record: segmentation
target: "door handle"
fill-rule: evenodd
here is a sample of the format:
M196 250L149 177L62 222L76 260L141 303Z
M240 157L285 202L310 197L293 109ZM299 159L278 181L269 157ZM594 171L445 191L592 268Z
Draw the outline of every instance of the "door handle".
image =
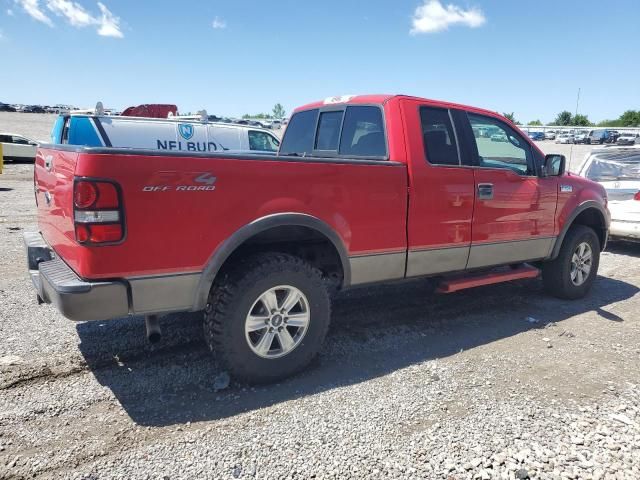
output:
M481 200L488 200L493 199L493 184L489 183L482 183L477 185L477 191L478 199Z

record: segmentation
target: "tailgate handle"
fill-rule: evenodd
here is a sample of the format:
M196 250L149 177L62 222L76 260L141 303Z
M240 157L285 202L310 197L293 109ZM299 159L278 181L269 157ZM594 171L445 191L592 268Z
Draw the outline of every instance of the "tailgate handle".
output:
M480 200L488 200L493 199L493 184L489 183L480 183L482 184L478 184L477 188L478 198Z
M50 172L52 168L53 160L53 159L52 155L46 155L45 158L45 167L48 172Z

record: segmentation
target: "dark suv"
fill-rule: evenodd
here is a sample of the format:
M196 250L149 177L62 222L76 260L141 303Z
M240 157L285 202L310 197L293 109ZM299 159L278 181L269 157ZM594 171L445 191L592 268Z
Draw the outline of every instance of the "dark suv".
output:
M615 136L613 136L612 132L606 129L596 129L590 131L586 139L585 138L585 143L590 144L598 144L611 143L616 141L611 139Z

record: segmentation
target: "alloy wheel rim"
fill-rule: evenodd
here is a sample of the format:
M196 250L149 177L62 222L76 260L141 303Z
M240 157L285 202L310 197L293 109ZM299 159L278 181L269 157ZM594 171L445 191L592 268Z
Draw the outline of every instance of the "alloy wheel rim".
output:
M248 345L255 354L261 357L270 359L282 357L290 353L300 344L308 329L310 320L310 312L309 303L305 295L297 288L287 285L282 285L271 288L260 295L251 307L245 321L245 335Z
M590 275L593 264L593 254L591 246L586 242L581 242L576 248L571 259L571 265L570 276L572 283L576 286L581 286L586 282Z

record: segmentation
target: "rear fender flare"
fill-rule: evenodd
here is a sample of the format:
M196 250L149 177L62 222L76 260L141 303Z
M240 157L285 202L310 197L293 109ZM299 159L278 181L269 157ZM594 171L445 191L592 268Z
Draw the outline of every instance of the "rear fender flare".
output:
M225 262L235 250L252 237L271 228L286 226L301 226L313 229L324 235L334 246L339 256L343 272L343 286L350 286L351 270L347 250L340 236L325 222L311 215L298 213L283 213L270 215L257 219L242 227L225 240L209 259L203 271L199 281L194 302L194 311L200 310L205 307L211 286L218 273Z

